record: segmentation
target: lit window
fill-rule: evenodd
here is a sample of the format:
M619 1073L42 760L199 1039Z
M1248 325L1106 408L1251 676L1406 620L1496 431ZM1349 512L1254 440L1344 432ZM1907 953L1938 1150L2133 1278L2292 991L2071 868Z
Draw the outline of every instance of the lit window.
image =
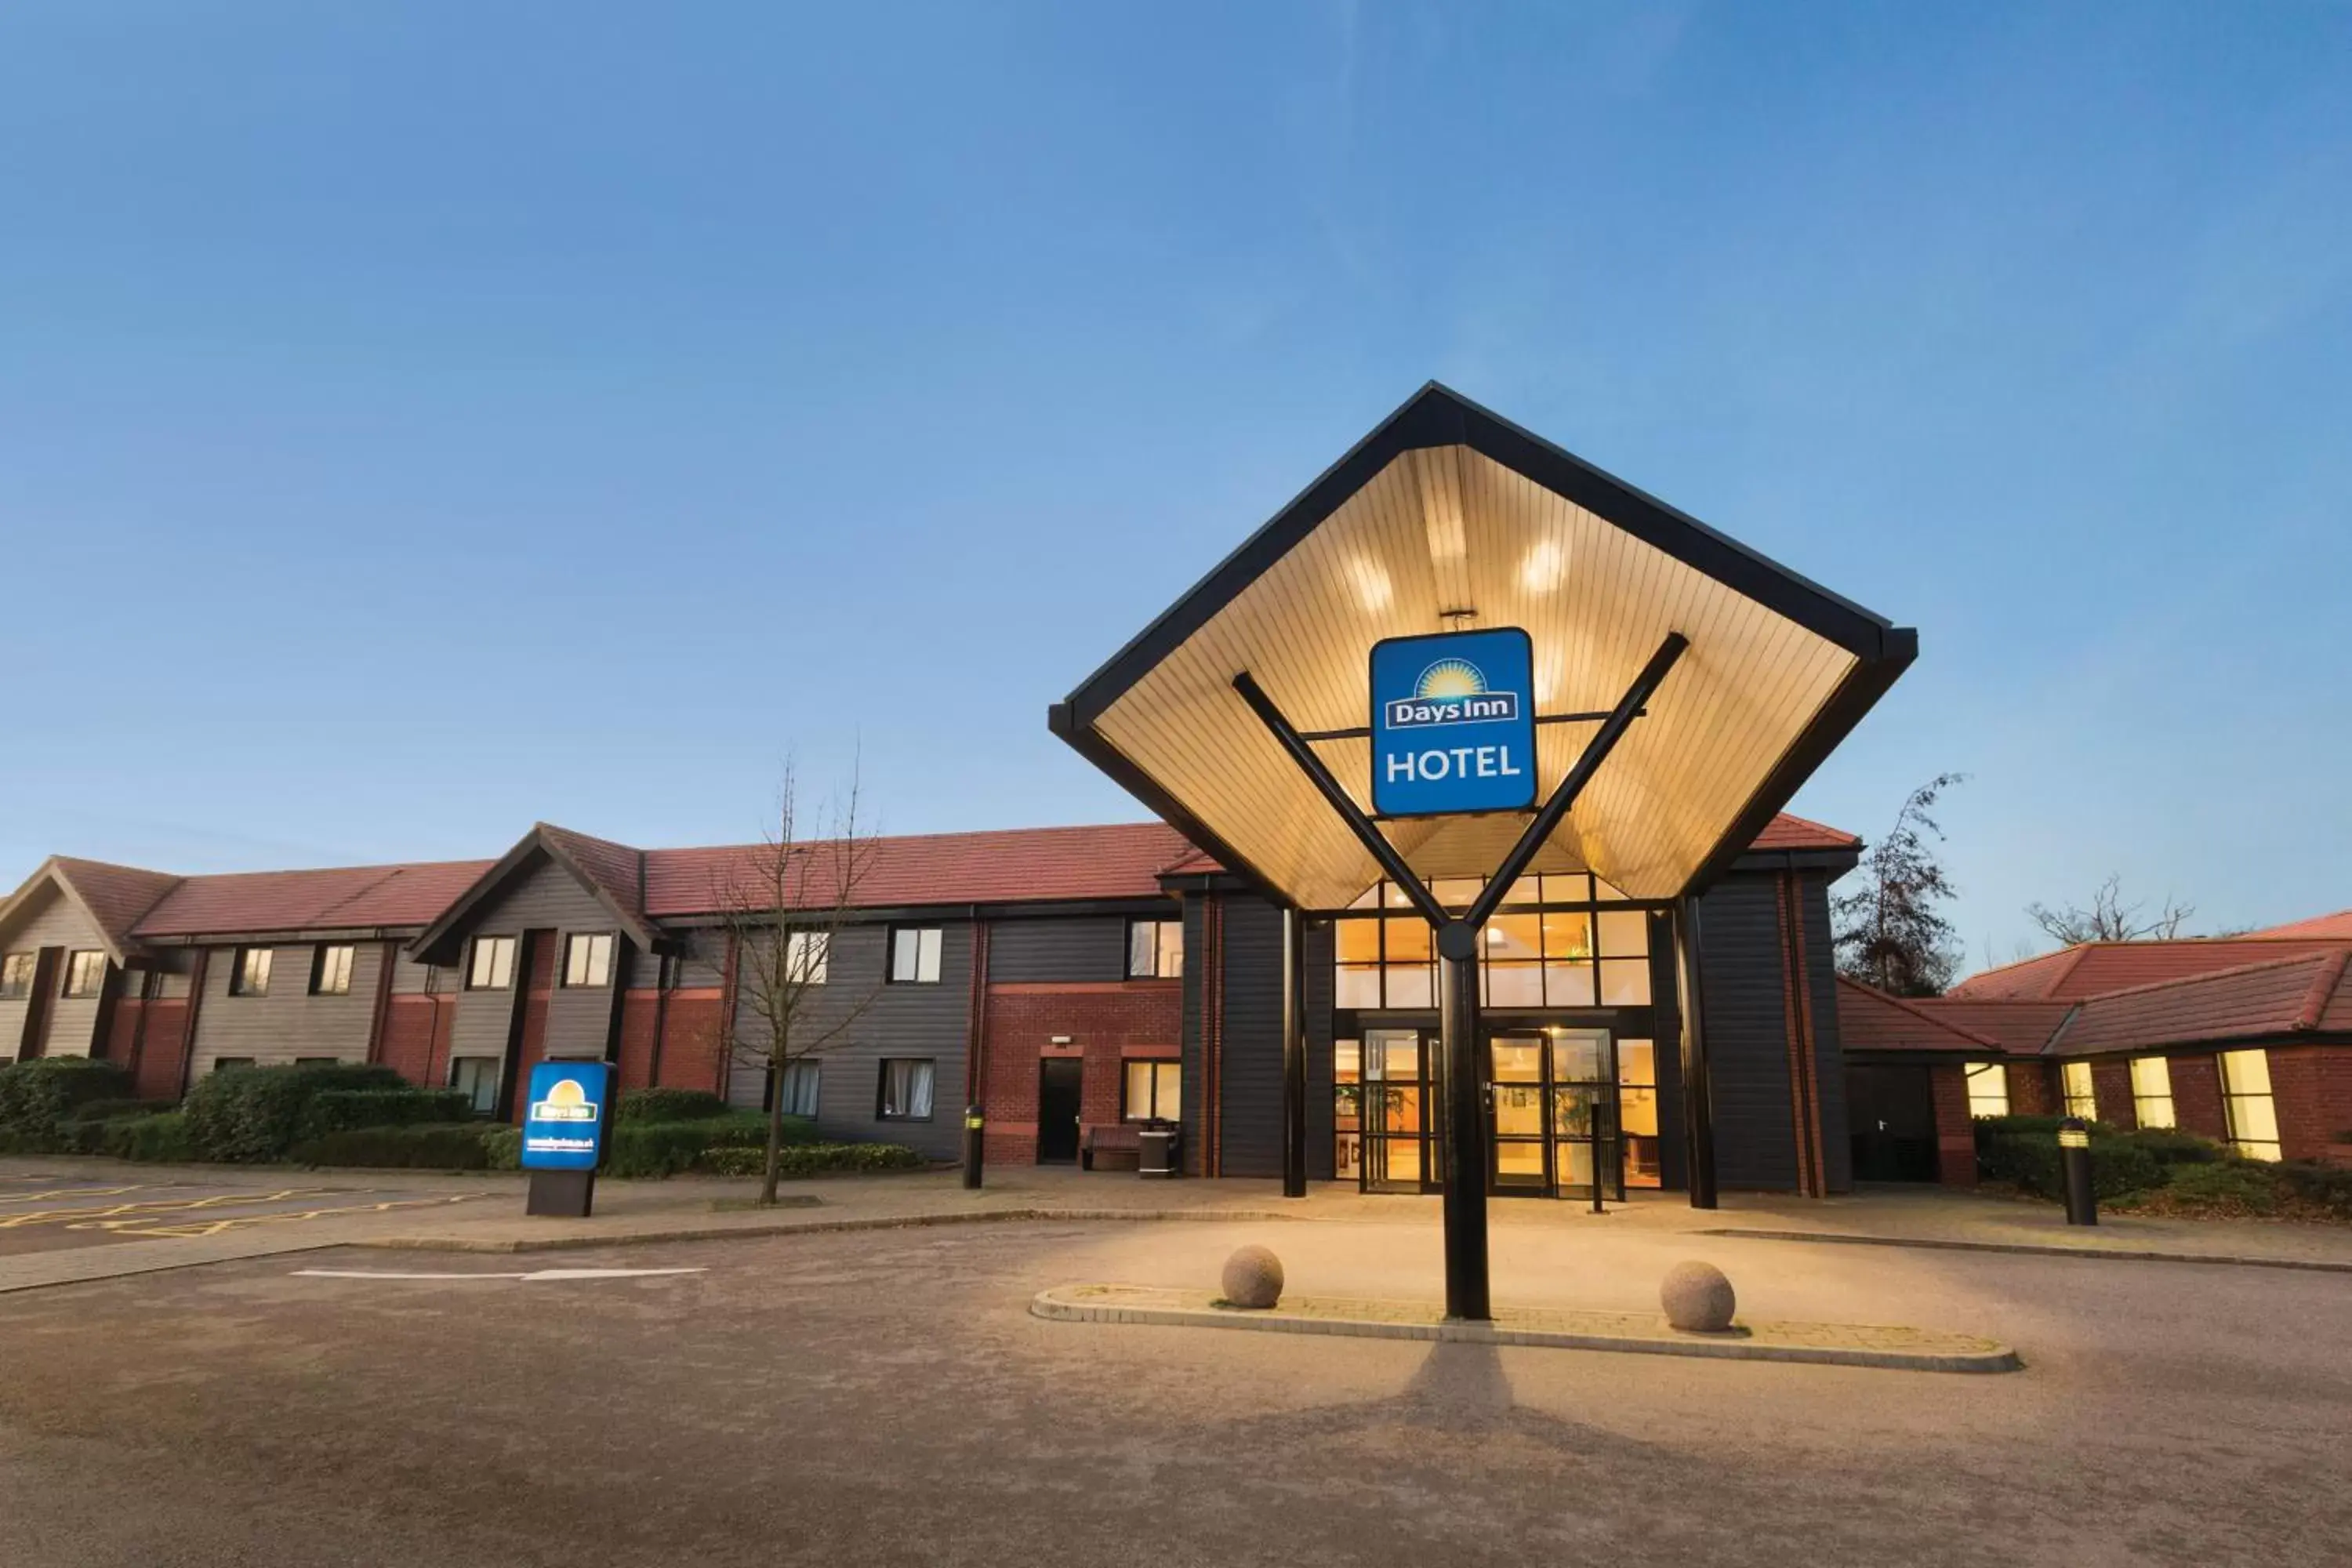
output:
M2095 1093L2091 1065L2088 1061L2068 1061L2061 1065L2062 1089L2065 1115L2089 1121L2096 1119Z
M1138 920L1129 921L1128 975L1132 978L1174 978L1182 975L1182 927L1180 920Z
M1361 1043L1355 1039L1339 1039L1334 1044L1334 1174L1339 1180L1358 1179L1360 1173L1362 1089L1360 1068Z
M1630 1187L1656 1188L1662 1186L1663 1174L1654 1044L1652 1040L1627 1038L1617 1041L1619 1096L1619 1127L1623 1184Z
M452 1059L449 1068L449 1087L466 1093L469 1100L469 1108L474 1115L487 1116L494 1112L501 1061L496 1057L462 1057Z
M2238 1152L2251 1159L2276 1161L2282 1157L2280 1135L2265 1052L2257 1048L2221 1052L2219 1058L2230 1137Z
M266 947L249 947L236 951L228 992L233 995L252 997L264 996L268 994L274 951Z
M826 983L829 968L829 933L814 931L792 931L787 936L786 964L788 979L793 984L821 984Z
M1137 1060L1125 1062L1121 1120L1132 1121L1157 1120L1173 1121L1181 1120L1181 1063L1175 1060Z
M516 944L513 936L478 937L473 944L465 988L471 990L496 990L508 988L511 983Z
M934 1064L930 1059L885 1058L880 1064L880 1080L877 1117L883 1121L929 1121L932 1114Z
M1484 931L1480 960L1482 1004L1494 1008L1646 1006L1654 1001L1649 954L1649 913L1642 909L1593 909L1595 880L1583 873L1520 878ZM1349 917L1335 921L1335 1006L1345 1009L1435 1007L1438 965L1427 924L1416 916L1398 915L1384 919ZM1352 902L1351 910L1396 910L1406 903L1400 889L1381 881ZM1470 879L1442 879L1434 889L1448 907L1467 906L1480 884Z
M786 1066L783 1081L783 1110L785 1114L812 1119L816 1116L819 1099L819 1065L809 1061L794 1061Z
M892 960L889 978L892 983L930 984L940 981L942 931L939 927L904 927L892 930Z
M37 958L36 954L26 952L9 953L0 960L0 1000L22 999L30 994Z
M2173 1128L2178 1122L2172 1096L2168 1060L2162 1057L2147 1057L2131 1059L2130 1075L2137 1126L2143 1128Z
M566 988L594 988L608 985L610 979L614 937L609 933L575 933L567 937L562 984Z
M2005 1066L1999 1062L1971 1062L1964 1066L1969 1112L1972 1118L2003 1117L2009 1114L2009 1100Z
M349 994L356 948L347 944L320 945L315 953L310 990L312 994L330 995Z

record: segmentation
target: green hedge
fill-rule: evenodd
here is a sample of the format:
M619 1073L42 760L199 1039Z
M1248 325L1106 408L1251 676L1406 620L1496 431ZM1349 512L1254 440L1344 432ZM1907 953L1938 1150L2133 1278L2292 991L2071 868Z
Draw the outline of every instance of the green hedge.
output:
M1986 1175L2045 1197L2063 1198L2064 1187L2060 1151L2055 1132L1998 1133L1979 1139L1979 1163ZM2095 1130L2090 1145L2095 1193L2104 1199L2165 1185L2168 1165L2131 1138Z
M80 1107L96 1101L129 1100L132 1087L129 1073L121 1065L89 1058L43 1058L0 1066L0 1152L36 1153L66 1151L68 1125L76 1119Z
M698 1162L712 1150L749 1148L764 1149L768 1131L766 1113L743 1109L688 1121L666 1122L624 1121L611 1130L605 1173L625 1177L667 1176L696 1168ZM814 1139L814 1127L805 1118L783 1118L783 1138L787 1147L806 1144Z
M403 1168L467 1171L488 1169L491 1161L487 1139L494 1130L477 1121L433 1123L374 1124L330 1131L297 1143L290 1153L295 1162L314 1166Z
M307 1131L305 1119L316 1096L328 1091L407 1089L404 1080L389 1067L340 1063L259 1067L212 1072L197 1082L183 1106L200 1158L225 1163L257 1163L281 1160Z
M709 1091L672 1088L650 1088L626 1091L621 1095L615 1116L616 1122L679 1122L722 1116L730 1110L722 1097Z
M72 1121L82 1122L102 1122L124 1117L164 1112L175 1109L173 1102L120 1097L109 1097L86 1101L75 1108L71 1113Z
M194 1163L198 1157L185 1114L176 1110L126 1117L98 1124L99 1146L94 1152L126 1160L160 1163Z
M519 1127L509 1125L494 1125L482 1130L482 1142L488 1163L487 1168L498 1171L515 1171L520 1168L521 1131Z
M2335 1217L2352 1220L2352 1169L2315 1160L2288 1161L2272 1167L2281 1185L2295 1198L2326 1209Z
M452 1124L471 1120L471 1097L464 1090L419 1089L404 1086L397 1088L322 1089L312 1096L303 1118L299 1136L303 1141L361 1129L416 1124Z
M888 1143L804 1143L786 1146L780 1151L780 1174L788 1179L825 1173L921 1169L929 1162L917 1151L903 1145ZM727 1147L708 1151L693 1168L709 1174L755 1176L764 1173L764 1147Z

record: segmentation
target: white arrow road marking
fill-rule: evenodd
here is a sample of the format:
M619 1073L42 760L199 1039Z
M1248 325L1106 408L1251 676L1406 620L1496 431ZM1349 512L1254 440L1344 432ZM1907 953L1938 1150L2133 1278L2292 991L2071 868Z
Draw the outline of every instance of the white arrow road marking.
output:
M446 1272L355 1270L310 1268L293 1271L296 1277L396 1280L499 1280L554 1281L682 1275L708 1271L703 1268L551 1268L517 1272Z

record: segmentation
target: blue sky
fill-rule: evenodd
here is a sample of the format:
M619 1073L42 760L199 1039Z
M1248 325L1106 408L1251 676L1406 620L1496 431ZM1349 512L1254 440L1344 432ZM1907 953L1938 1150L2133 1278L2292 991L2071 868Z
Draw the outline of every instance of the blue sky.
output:
M1943 769L1970 773L1944 815L1971 961L2013 955L2028 900L2081 899L2111 870L2134 892L2193 900L2200 926L2263 923L2352 904L2352 726L2342 604L2352 577L2352 9L2343 5L1206 5L1130 7L201 4L13 5L0 53L0 882L58 850L194 870L497 853L538 816L646 845L737 840L756 832L786 749L824 782L861 748L866 789L893 832L1134 817L1138 808L1044 732L1043 710L1423 380L1434 376L1922 633L1923 658L1796 806L1875 837L1909 785Z

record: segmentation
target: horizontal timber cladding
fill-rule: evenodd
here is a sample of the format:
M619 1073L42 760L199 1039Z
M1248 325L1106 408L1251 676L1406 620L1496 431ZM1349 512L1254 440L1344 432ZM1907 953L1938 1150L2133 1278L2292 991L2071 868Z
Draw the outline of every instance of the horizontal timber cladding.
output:
M891 925L850 926L835 934L824 980L811 1004L809 1028L823 1032L863 1000L866 1005L835 1041L807 1059L818 1066L818 1131L827 1140L890 1142L906 1144L935 1159L954 1159L961 1155L971 1003L971 925L968 921L901 921L942 929L938 981L890 983L886 980ZM896 1058L929 1061L934 1074L931 1114L924 1121L878 1119L883 1061ZM753 1007L738 998L735 1029L747 1048L730 1067L728 1094L738 1105L759 1106L765 1101L761 1061L750 1053L764 1047L768 1031Z
M1808 994L1807 1020L1812 1034L1813 1119L1818 1131L1825 1190L1833 1194L1853 1190L1852 1155L1843 1048L1838 1031L1832 930L1828 903L1828 876L1819 872L1803 872L1793 878L1801 913L1801 954Z
M59 892L53 882L47 886L42 908L5 940L5 952L37 953L46 947L61 949L47 997L48 1010L43 1030L46 1044L23 1055L89 1056L98 1044L99 997L66 998L57 994L65 978L67 960L72 952L101 949L105 944L101 934L75 901ZM0 1001L0 1058L18 1055L34 997Z
M1731 876L1720 882L1701 900L1703 1021L1709 1071L1718 1183L1725 1187L1784 1191L1796 1190L1801 1176L1794 1123L1787 996L1783 977L1778 878L1768 876Z
M990 983L1109 982L1125 979L1128 955L1128 920L1122 916L1091 916L998 920L992 923L987 976ZM1171 902L1166 912L1172 918L1177 908Z
M1210 1151L1214 1128L1209 1111L1208 1081L1215 965L1212 945L1217 925L1215 895L1191 894L1183 899L1184 947L1187 958L1180 1019L1182 1036L1181 1082L1182 1139L1180 1147L1180 1164L1188 1174L1200 1175L1213 1173Z
M509 986L497 989L461 989L448 1049L452 1058L494 1057L509 1061L512 1070L501 1076L509 1092L536 1060L548 1057L602 1058L608 1047L614 1004L611 984L567 991L552 984L562 974L564 938L574 933L614 934L614 976L622 973L621 943L611 915L588 888L544 852L533 852L499 890L471 912L455 963L460 987L467 977L473 943L486 937L513 937L518 944ZM517 1051L509 1058L519 1008L526 1025Z
M390 945L381 941L349 943L354 949L348 993L313 996L310 988L320 943L268 945L271 954L268 989L262 994L231 994L242 947L222 945L208 949L203 1001L194 1042L193 1072L200 1078L225 1058L267 1066L315 1058L359 1063L367 1059L374 1027L379 980Z
M1221 954L1222 1047L1216 1070L1219 1091L1217 1139L1220 1173L1236 1176L1279 1176L1283 1142L1282 1115L1283 916L1278 907L1255 896L1234 895L1223 900Z

